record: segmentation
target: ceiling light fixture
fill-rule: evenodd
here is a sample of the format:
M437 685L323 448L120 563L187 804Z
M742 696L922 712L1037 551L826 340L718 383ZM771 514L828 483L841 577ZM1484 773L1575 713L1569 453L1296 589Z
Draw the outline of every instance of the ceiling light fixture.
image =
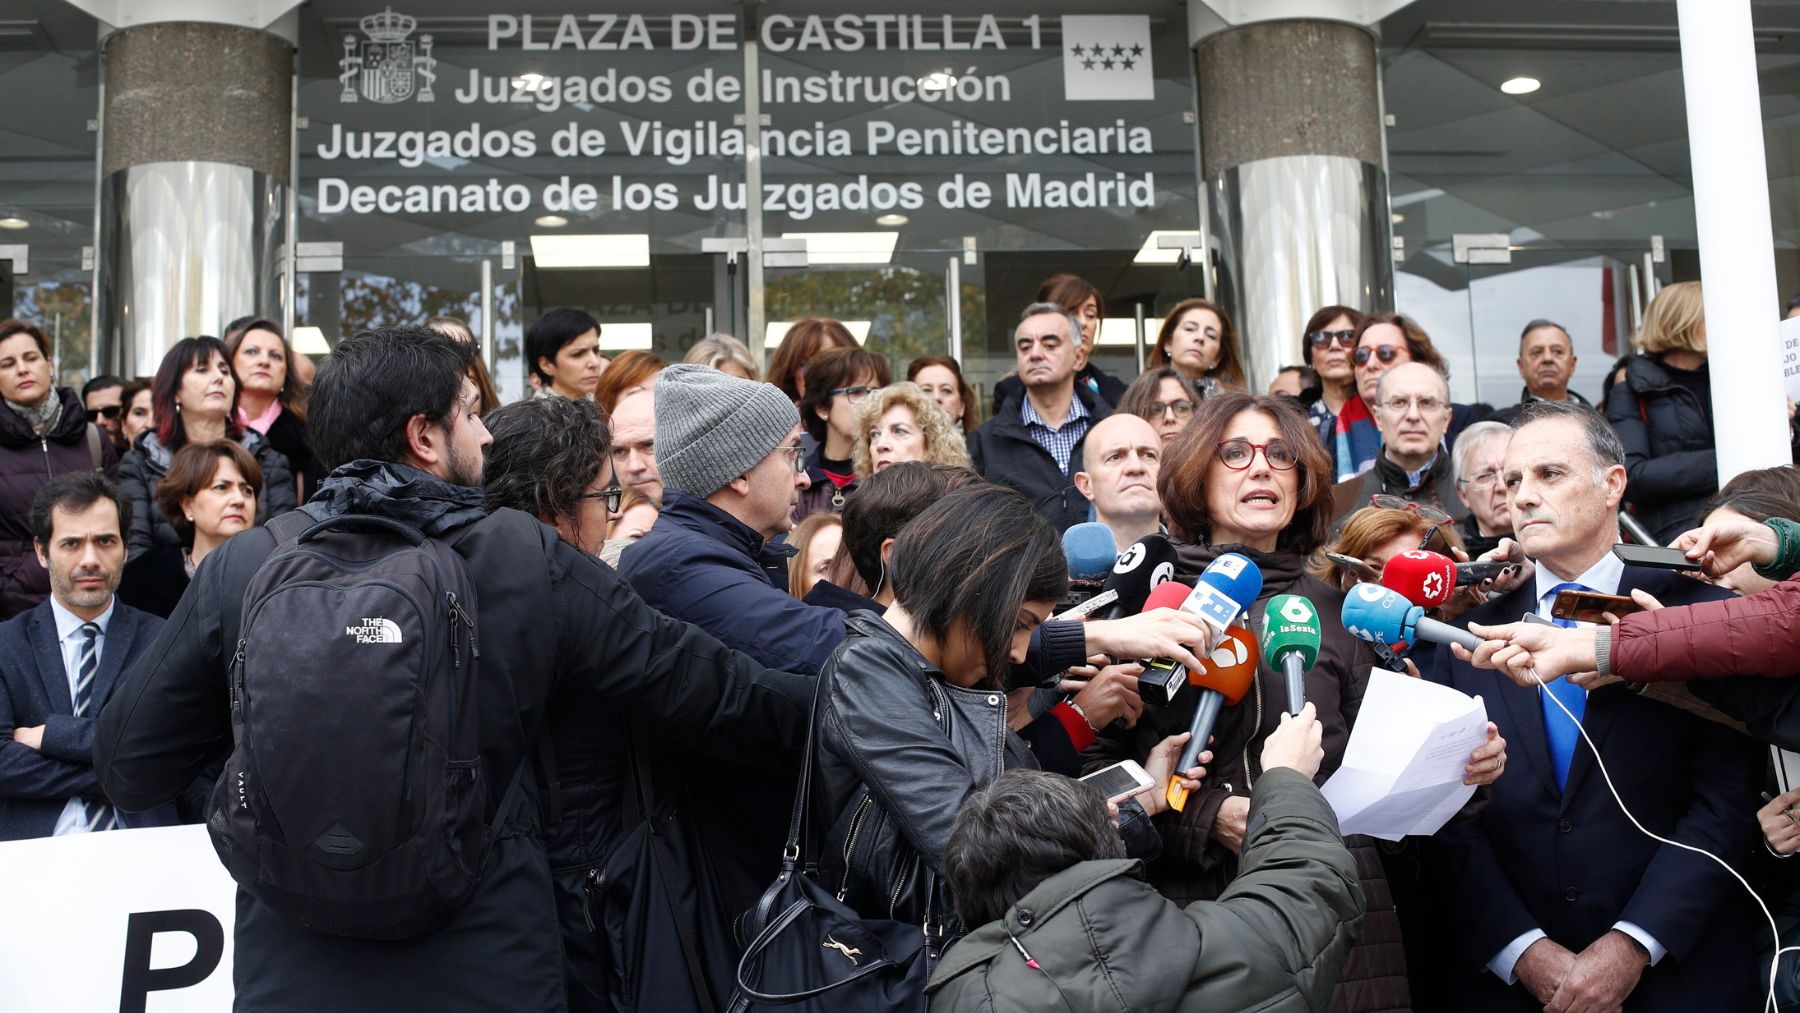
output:
M515 86L528 90L536 90L547 80L544 75L534 72L528 72L513 79Z
M918 79L918 86L925 89L948 90L956 84L956 77L948 71L935 71Z
M533 234L530 238L535 265L539 269L580 268L640 268L650 266L649 234L591 234L553 235Z
M21 230L29 227L29 222L20 217L14 216L0 218L0 228L15 230Z
M1500 85L1500 90L1504 93L1510 95L1523 95L1535 92L1541 87L1541 82L1535 78L1522 76L1507 80Z
M294 327L293 336L293 350L298 353L311 356L331 354L331 350L320 327L303 325Z
M907 215L896 213L889 213L878 216L875 220L877 225L885 227L897 227L902 226L908 223L909 219Z
M568 218L556 214L546 214L535 219L535 224L542 227L552 228L565 226L569 224Z
M649 322L633 322L605 321L600 324L600 349L607 352L637 350L649 350L653 348L654 332L653 324Z
M1396 225L1401 224L1405 221L1406 217L1404 214L1395 212L1391 216L1392 224Z
M783 232L783 239L805 239L808 264L887 264L892 261L899 234L892 232Z

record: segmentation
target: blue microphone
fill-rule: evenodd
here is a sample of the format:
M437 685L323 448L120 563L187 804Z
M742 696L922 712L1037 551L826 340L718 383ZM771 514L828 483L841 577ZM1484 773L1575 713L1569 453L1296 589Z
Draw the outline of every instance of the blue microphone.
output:
M1215 629L1215 644L1224 636L1224 632L1260 595L1263 579L1258 566L1245 555L1228 552L1214 560L1201 575L1193 590L1180 606L1180 610L1198 615ZM1140 687L1149 684L1175 686L1181 667L1174 659L1158 658L1149 662L1140 678Z
M1352 635L1370 642L1387 646L1396 651L1404 651L1420 640L1440 644L1459 644L1472 652L1482 644L1481 639L1470 632L1425 617L1425 608L1413 604L1397 592L1378 584L1363 582L1356 585L1347 593L1341 613L1342 626Z
M1106 525L1098 522L1084 522L1070 527L1062 535L1062 546L1071 580L1080 581L1103 581L1112 569L1119 555L1112 530Z

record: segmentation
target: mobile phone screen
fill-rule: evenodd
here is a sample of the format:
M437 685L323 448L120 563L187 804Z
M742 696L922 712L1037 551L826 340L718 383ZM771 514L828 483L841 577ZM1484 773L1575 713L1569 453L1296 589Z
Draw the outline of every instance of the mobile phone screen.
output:
M1132 761L1124 761L1080 778L1085 782L1091 784L1111 802L1131 796L1149 787L1151 783L1150 778L1140 765Z

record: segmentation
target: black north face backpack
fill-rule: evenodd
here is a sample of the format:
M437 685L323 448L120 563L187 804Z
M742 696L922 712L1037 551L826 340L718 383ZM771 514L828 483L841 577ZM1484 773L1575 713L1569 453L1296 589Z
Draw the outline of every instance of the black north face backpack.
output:
M351 514L318 523L297 511L269 522L277 544L248 585L230 678L234 748L215 789L208 823L215 848L238 884L279 915L310 930L371 939L400 939L425 933L444 925L473 892L494 836L483 820L490 787L483 780L479 754L475 595L459 556L445 543L391 518ZM516 776L497 810L496 827L515 803L521 778Z

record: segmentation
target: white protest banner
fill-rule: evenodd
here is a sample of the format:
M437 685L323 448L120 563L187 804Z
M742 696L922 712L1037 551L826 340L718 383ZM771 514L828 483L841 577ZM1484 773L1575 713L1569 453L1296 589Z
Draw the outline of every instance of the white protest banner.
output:
M1781 357L1786 395L1790 399L1800 402L1800 316L1782 320L1779 326L1781 345Z
M12 1013L66 1013L73 1010L130 1013L222 1013L231 1009L233 995L231 967L235 885L220 862L202 825L72 835L0 844L0 870L6 880L5 918L0 920L0 1005Z

